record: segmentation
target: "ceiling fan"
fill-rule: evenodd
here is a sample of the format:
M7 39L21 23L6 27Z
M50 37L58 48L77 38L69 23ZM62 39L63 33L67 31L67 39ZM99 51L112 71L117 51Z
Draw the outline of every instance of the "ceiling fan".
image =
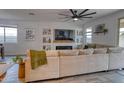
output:
M92 15L96 14L96 12L86 13L86 12L91 9L86 9L81 12L80 12L77 10L69 9L69 10L71 14L72 15L62 14L58 14L65 17L63 18L67 20L64 21L74 20L73 21L81 20L85 18L94 18L90 15Z

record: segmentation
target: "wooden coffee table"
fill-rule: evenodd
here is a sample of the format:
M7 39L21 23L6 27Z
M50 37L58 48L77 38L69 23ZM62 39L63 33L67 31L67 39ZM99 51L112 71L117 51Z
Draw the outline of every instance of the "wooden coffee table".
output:
M0 76L0 81L3 80L6 75L6 72L4 73Z

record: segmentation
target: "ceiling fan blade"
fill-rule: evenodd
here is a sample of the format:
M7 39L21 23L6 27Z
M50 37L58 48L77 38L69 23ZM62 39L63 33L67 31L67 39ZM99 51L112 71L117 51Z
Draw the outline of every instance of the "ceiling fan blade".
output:
M96 12L92 12L94 13L85 14L80 16L81 17L91 15L96 14Z
M80 17L83 18L94 18L92 17Z
M58 14L60 15L68 17L72 17L70 15L62 14Z
M66 20L63 21L65 22L71 20L73 18L69 18Z
M75 16L76 16L75 12L71 9L70 10L74 17Z
M62 17L60 18L58 19L65 19L70 18L72 17Z
M86 9L80 13L79 16L83 14L84 13L90 9Z
M80 21L85 21L83 19L79 18Z

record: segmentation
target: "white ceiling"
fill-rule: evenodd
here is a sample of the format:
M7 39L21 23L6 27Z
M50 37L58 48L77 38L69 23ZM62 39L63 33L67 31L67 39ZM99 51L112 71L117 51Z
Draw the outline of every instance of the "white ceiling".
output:
M71 14L69 10L67 9L0 9L0 19L4 19L15 20L23 20L30 21L28 20L33 21L49 21L53 22L53 21L58 22L62 22L65 20L61 19L60 18L64 17L57 14L60 14L58 13ZM87 13L92 12L97 12L97 14L93 15L94 18L92 19L95 19L102 16L108 15L117 11L119 11L119 9L92 9L88 11L87 12ZM80 21L82 24L88 21L93 20L91 19L85 19L82 21ZM29 13L35 13L35 15L29 15ZM83 9L79 9L78 11L83 11ZM78 20L77 22L79 22Z

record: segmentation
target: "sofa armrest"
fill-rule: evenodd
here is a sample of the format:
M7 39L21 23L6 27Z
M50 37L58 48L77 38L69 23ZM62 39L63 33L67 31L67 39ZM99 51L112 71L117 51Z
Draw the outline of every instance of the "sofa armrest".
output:
M28 57L24 60L25 64L25 82L28 82L30 79L31 67L31 61L29 57Z

